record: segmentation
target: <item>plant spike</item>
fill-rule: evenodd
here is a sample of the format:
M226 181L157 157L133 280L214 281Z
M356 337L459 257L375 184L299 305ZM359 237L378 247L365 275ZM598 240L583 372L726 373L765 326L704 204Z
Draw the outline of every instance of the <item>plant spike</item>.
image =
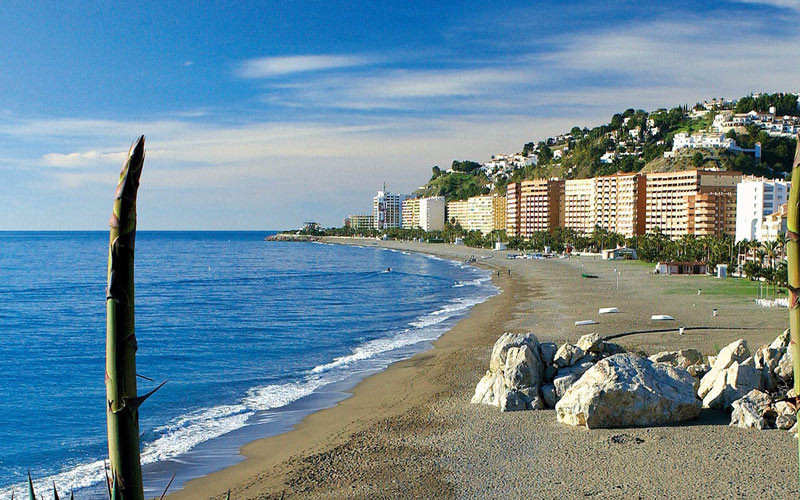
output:
M28 470L28 490L29 500L36 500L34 489L30 472L30 470Z
M57 492L56 486L54 480L53 482L53 490L54 500L60 500L59 496Z
M74 500L74 491L71 490L70 495L70 500Z
M787 214L786 251L787 259L788 287L790 291L790 306L789 310L790 328L790 347L793 358L795 402L796 408L800 402L800 354L800 241L800 135L798 133L796 151L792 170L791 185ZM798 479L800 482L800 440L798 446Z
M142 400L137 398L136 365L135 357L137 348L134 316L134 260L136 221L136 198L145 155L143 135L132 144L120 174L110 221L109 249L106 297L107 321L106 348L106 394L108 443L112 485L111 499L121 500L123 492L126 500L144 500L140 455L138 407Z
M226 500L230 500L230 492L231 494L230 488L227 493Z
M124 500L124 496L120 490L120 487L117 480L116 475L115 475L113 479L112 490L111 500Z
M111 499L111 480L109 476L108 467L108 463L104 459L104 467L106 483L108 495L109 500Z

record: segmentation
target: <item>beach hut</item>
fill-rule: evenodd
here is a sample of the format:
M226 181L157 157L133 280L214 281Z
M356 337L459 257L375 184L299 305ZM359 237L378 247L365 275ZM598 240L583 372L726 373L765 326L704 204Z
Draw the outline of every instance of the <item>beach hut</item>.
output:
M663 275L684 274L706 274L708 269L707 263L697 261L693 262L678 262L670 261L668 262L658 262L654 271L654 273Z
M507 250L507 243L498 241L498 242L495 243L495 250L498 251L502 251Z
M638 256L635 249L628 247L617 247L619 248L603 250L602 253L602 260L637 260Z
M726 278L727 274L727 264L718 264L716 268L717 274L717 278L723 279Z

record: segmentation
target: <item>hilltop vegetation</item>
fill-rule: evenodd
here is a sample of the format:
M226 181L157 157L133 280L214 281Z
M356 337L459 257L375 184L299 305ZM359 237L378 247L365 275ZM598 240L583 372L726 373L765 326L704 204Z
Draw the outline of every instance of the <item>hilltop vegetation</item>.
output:
M488 194L490 190L491 182L486 175L480 170L481 164L473 161L454 161L452 165L453 173L446 173L437 166L432 167L432 175L428 183L417 191L416 194L427 197L432 196L444 196L448 201L457 200L463 200L473 196Z
M664 153L672 150L674 136L680 132L693 133L710 130L715 116L723 109L723 101L714 99L710 104L659 109L651 112L631 108L613 115L608 123L590 129L575 126L567 133L541 141L524 143L521 156L536 156L535 164L517 166L509 171L488 172L476 161L454 161L449 172L434 166L431 180L416 193L425 196L441 195L451 199L461 199L490 192L505 193L506 183L538 178L559 177L567 179L579 179L624 172L650 172L677 171L701 167L740 171L746 174L781 176L790 171L796 139L772 136L755 126L729 131L726 136L734 139L739 147L752 150L757 142L761 144L762 157L760 163L755 160L754 156L717 148L689 149L679 151L671 158L665 158ZM743 97L731 107L728 102L727 112L746 113L751 111L768 112L773 105L777 115L797 115L798 96L794 94L777 93Z

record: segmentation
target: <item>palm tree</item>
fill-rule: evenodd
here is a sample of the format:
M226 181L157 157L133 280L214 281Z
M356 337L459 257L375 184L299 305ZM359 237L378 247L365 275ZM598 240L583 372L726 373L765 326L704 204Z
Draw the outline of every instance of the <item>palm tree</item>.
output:
M778 254L778 245L777 241L771 240L763 243L762 246L764 252L766 256L769 260L769 265L770 269L774 269L775 259Z
M779 249L779 257L781 261L785 258L785 249L786 239L785 234L778 234L778 235L775 241L778 243Z

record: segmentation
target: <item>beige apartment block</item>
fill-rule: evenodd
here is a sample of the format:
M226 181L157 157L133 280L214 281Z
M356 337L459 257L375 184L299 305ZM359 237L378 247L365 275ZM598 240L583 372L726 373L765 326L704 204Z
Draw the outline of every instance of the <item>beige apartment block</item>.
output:
M406 199L402 201L402 229L411 229L420 227L420 198L413 198L411 199Z
M595 178L586 179L566 180L564 184L565 188L564 195L564 223L565 227L570 228L582 234L587 235L591 233L595 225Z
M468 208L468 200L463 200L459 201L451 201L446 203L446 213L447 221L454 225L459 225L463 228L466 228L468 221L469 210Z
M539 179L524 181L517 183L510 183L507 187L506 203L507 207L507 235L512 236L531 237L536 231L548 231L563 225L565 181L557 179Z
M646 189L646 179L644 175L632 173L619 173L612 175L595 178L595 205L594 224L609 231L619 233L626 237L631 237L645 233Z
M735 211L736 185L741 179L741 173L737 172L706 170L689 170L691 171L646 174L646 215L645 230L652 233L657 227L666 235L672 238L677 238L686 234L706 235L715 234L735 234ZM733 217L730 222L727 217Z
M350 221L350 227L354 229L370 229L374 228L374 215L352 214L348 217Z
M492 231L505 229L506 205L505 197L487 195L485 196L475 196L463 201L453 201L447 203L447 219L452 223L457 223L467 231L477 230L486 235Z
M494 212L493 230L506 230L506 217L507 213L506 208L506 197L502 196L493 197Z

